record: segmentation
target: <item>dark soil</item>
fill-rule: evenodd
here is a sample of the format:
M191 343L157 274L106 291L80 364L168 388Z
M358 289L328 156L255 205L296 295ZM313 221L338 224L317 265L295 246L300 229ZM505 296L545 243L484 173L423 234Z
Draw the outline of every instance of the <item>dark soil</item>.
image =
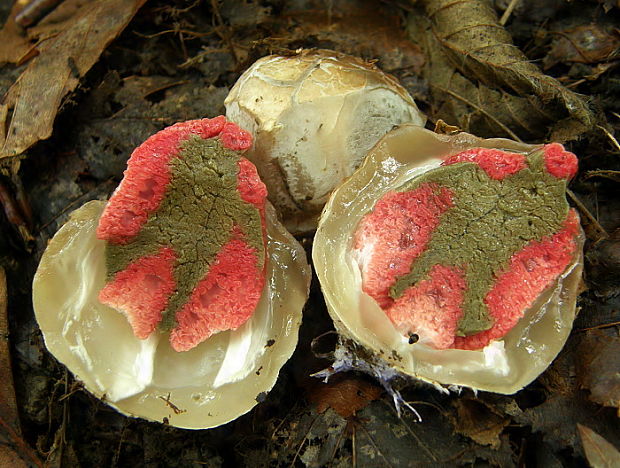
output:
M579 435L578 424L591 429L620 449L618 414L620 386L620 147L613 136L620 127L620 79L618 75L618 4L610 0L572 2L521 0L507 20L506 30L530 62L563 85L558 95L536 93L538 76L529 76L522 87L501 73L493 57L475 66L454 58L469 40L444 31L459 31L459 22L437 25L432 2L352 0L249 0L211 1L152 0L147 2L62 101L51 135L25 151L18 173L10 170L13 158L6 158L0 182L11 194L0 217L0 256L8 281L9 343L22 444L49 466L79 467L328 466L546 466L584 466L591 439ZM483 137L513 135L531 143L559 138L580 158L580 172L570 186L587 233L585 282L574 330L564 350L548 370L536 381L512 397L465 391L444 395L429 387L411 384L400 391L422 416L421 424L407 411L399 419L390 398L369 377L352 373L341 375L326 384L308 376L332 364L314 355L309 347L313 339L333 329L315 277L306 309L298 349L282 370L275 388L251 412L224 426L212 430L190 431L125 417L90 395L46 350L31 307L31 281L46 243L66 220L69 213L86 201L107 198L117 185L131 150L153 133L178 121L224 114L223 101L238 76L259 56L302 47L330 48L378 61L378 66L399 78L428 116L431 130L440 119ZM6 64L0 71L0 92L5 93L27 65ZM32 223L21 207L19 220L12 215L10 199L18 198L24 192L32 211ZM500 17L511 1L496 0L494 8ZM0 19L8 18L10 5L0 5ZM612 461L613 447L605 446L601 453ZM320 342L328 351L332 345L329 334ZM300 239L310 253L312 237ZM584 110L576 112L574 102L584 103ZM25 466L38 464L22 456ZM23 217L28 228L18 226Z

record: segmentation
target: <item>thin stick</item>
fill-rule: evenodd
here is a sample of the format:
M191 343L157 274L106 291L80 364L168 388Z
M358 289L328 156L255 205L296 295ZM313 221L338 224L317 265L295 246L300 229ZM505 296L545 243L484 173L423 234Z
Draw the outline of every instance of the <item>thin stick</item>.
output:
M581 332L584 331L594 330L597 329L601 329L620 325L620 321L616 321L618 322L614 322L603 324L597 325L592 327L576 330Z
M352 441L352 464L353 468L356 468L357 464L356 451L356 425L352 425L352 435L351 439Z
M483 114L494 122L512 138L518 142L522 142L522 140L504 124L491 114L484 109L474 103L452 91L448 89L438 85L430 83L430 85L460 100L471 107L477 110Z
M293 468L298 457L308 437L308 436L314 425L320 416L320 414L315 417L303 438L299 446L291 463L290 467Z
M604 127L600 125L597 125L597 127L603 131L608 137L612 142L615 147L619 150L620 150L620 144L616 139L613 134L612 134Z
M26 28L34 25L56 8L56 7L65 0L34 0L29 3L19 12L15 18L15 22L21 27Z
M332 464L343 437L344 433L347 430L346 425L340 433L333 450L331 455L330 464Z
M566 190L569 197L575 204L580 213L583 214L601 235L601 238L609 238L609 234L607 232L594 216L590 212L587 208L577 197L571 190ZM595 240L601 240L600 239Z
M378 447L375 441L367 429L361 424L360 425L360 426L363 430L373 446L377 452L383 459L386 465L390 468L392 468L392 465L383 453ZM353 432L353 447L355 447L355 440L354 435L355 437L355 432ZM355 425L354 428L355 430Z
M517 5L519 2L519 0L511 0L511 1L501 18L499 23L503 26L505 25L512 13L514 9Z

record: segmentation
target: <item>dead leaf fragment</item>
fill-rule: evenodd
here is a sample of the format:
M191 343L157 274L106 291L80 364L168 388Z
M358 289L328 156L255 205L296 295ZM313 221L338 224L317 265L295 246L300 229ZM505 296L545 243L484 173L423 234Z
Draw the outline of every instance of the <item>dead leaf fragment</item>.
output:
M377 60L379 66L383 71L392 72L405 69L418 74L424 63L424 55L419 46L411 42L403 29L400 17L392 10L372 0L358 0L354 2L343 0L333 0L326 10L318 6L324 6L323 2L317 2L317 8L310 8L285 12L283 16L287 21L275 23L276 28L270 37L261 40L260 42L268 45L270 50L298 48L300 42L309 43L316 47L336 50L370 60Z
M23 30L15 23L15 18L24 6L19 2L15 2L7 20L0 32L0 65L7 63L17 63L26 53L31 47L30 41L26 36Z
M280 36L285 37L287 42L311 39L317 41L321 47L333 48L333 44L337 44L337 50L368 59L377 59L381 68L387 72L409 68L415 73L419 73L424 63L424 56L420 48L409 40L401 25L401 20L398 16L391 14L389 10L380 6L373 0L363 0L356 2L333 2L331 9L327 11L315 10L292 13L289 17L297 23L292 31L280 31Z
M589 24L575 27L567 30L553 33L558 36L553 42L551 49L543 61L543 65L544 69L548 69L558 63L565 63L567 62L593 64L606 61L614 58L617 54L620 44L620 39L616 33L612 31L610 32L601 26L596 24Z
M600 240L593 245L588 251L586 256L588 263L587 278L592 287L594 294L599 297L604 298L608 298L620 294L620 228L611 233L610 238ZM596 175L609 178L620 182L620 171L592 171L587 175L592 176Z
M502 416L481 401L467 398L462 398L453 402L456 409L456 416L452 415L450 417L457 433L464 435L479 444L489 446L495 449L499 448L501 444L500 436L506 426L509 424L510 420Z
M0 446L0 466L4 467L21 468L29 468L29 466L24 460L20 458L18 454L8 446Z
M545 122L543 128L564 119L574 120L579 126L569 136L574 137L594 125L594 117L585 98L564 87L555 79L542 73L512 42L511 36L499 23L496 13L487 1L479 0L455 1L451 0L424 0L426 16L430 18L432 39L438 43L440 48L429 53L429 61L442 60L441 53L447 58L454 71L449 76L466 81L459 87L443 86L439 93L445 93L446 88L458 96L450 96L485 114L486 118L494 121L495 125L511 120L518 126L532 134L540 133L540 122ZM494 110L484 112L489 103L499 103ZM466 122L458 121L459 125L467 130ZM446 82L436 71L433 76L438 76L440 81ZM435 80L429 76L431 87ZM467 80L478 81L474 83L467 84ZM504 124L503 129L513 127Z
M61 33L73 24L75 17L79 15L82 8L88 5L89 0L64 0L49 14L34 26L27 29L28 37L32 40L43 40Z
M6 279L4 269L0 268L0 419L4 425L8 425L16 433L20 433L20 428L13 384L9 346L9 342L7 314L7 298Z
M433 114L467 131L481 136L494 137L502 136L514 139L537 139L545 137L547 127L555 121L550 110L546 109L544 103L535 96L520 97L503 90L493 89L480 83L476 83L458 71L449 59L433 32L429 21L421 15L414 14L410 16L409 30L414 40L423 45L427 59L424 74L430 88L434 105Z
M615 468L620 466L620 452L610 443L598 434L589 428L580 424L576 424L588 463L593 468Z
M0 152L0 158L19 155L40 140L46 139L51 135L54 121L62 102L63 97L76 88L81 77L91 68L107 45L124 29L133 16L146 0L106 0L90 3L79 10L71 26L56 36L40 44L38 48L39 55L31 61L27 68L8 92L4 104L13 110L8 127L8 131Z
M318 413L324 413L328 408L332 409L342 417L347 418L355 415L356 412L364 408L372 401L376 400L384 392L381 388L374 384L362 379L355 377L343 376L345 377L335 376L327 383L320 383L311 386L309 394L309 399L317 408Z
M620 413L620 337L606 335L598 331L594 330L587 333L579 347L579 353L580 359L578 369L579 384L590 391L590 400L605 406L618 408Z
M17 467L42 466L41 462L21 436L21 432L14 388L10 357L7 312L7 287L4 269L0 266L0 467Z
M462 130L457 126L451 125L447 123L441 119L437 119L434 130L435 133L443 135L449 135L458 133Z

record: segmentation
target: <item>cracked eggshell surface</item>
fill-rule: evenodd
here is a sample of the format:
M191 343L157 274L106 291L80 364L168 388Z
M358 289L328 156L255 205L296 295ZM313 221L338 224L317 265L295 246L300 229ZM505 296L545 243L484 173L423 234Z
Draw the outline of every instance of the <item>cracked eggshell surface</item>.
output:
M352 252L353 235L364 215L371 211L376 201L387 192L439 165L447 156L475 147L494 148L515 152L529 152L535 147L502 139L482 139L463 133L451 136L442 135L411 125L404 125L385 136L372 150L356 173L333 193L322 214L314 242L313 259L329 311L340 334L355 341L371 351L371 355L401 373L435 384L466 386L476 389L506 394L514 393L532 381L545 370L562 348L572 328L578 287L581 279L583 234L579 236L579 247L574 259L557 281L540 295L513 329L501 339L492 342L481 350L435 349L421 343L409 344L407 337L398 332L385 313L373 299L362 291L361 272Z
M96 396L126 415L162 422L165 418L173 426L191 429L212 428L228 422L247 412L257 404L257 397L273 388L280 369L293 353L297 342L303 307L308 293L310 273L304 250L277 220L273 207L267 206L267 249L270 260L267 267L265 288L253 317L236 330L218 333L188 352L174 352L164 333L156 332L144 341L135 337L127 320L121 313L100 303L96 297L106 281L104 242L96 238L95 231L105 203L94 200L77 209L50 242L42 258L33 283L33 300L35 313L49 351L61 362Z
M312 50L289 56L267 56L254 63L236 82L225 101L227 118L254 134L254 146L244 155L255 164L269 191L269 198L281 214L288 228L293 231L305 231L315 228L318 215L332 190L336 187L357 168L366 154L380 138L398 124L407 123L423 125L425 120L407 91L392 77L384 73L375 66L355 57L327 50Z

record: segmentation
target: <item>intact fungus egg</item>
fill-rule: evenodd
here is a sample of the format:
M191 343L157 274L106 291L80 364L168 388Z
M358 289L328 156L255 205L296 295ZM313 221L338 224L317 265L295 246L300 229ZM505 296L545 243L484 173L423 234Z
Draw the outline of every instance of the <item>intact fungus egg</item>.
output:
M355 57L328 50L308 50L286 56L273 55L261 58L243 73L231 90L225 102L227 117L255 135L255 141L247 156L256 166L268 189L270 199L283 218L285 225L292 231L307 231L315 228L318 215L332 190L336 187L357 168L368 151L386 133L396 125L404 123L423 125L425 120L407 91L391 76L384 73L374 65Z
M132 154L123 180L108 203L92 201L77 209L50 242L40 262L33 284L34 310L49 351L81 380L90 392L125 414L191 429L209 428L223 424L249 411L274 384L280 369L295 349L302 309L307 297L311 273L303 249L278 221L273 207L266 201L266 190L253 165L241 155L251 144L252 136L222 117L179 123L152 136Z
M460 386L506 394L517 392L543 372L559 352L571 331L582 268L582 235L577 214L569 208L565 197L566 183L577 171L577 158L557 144L530 146L503 139L481 139L467 134L439 135L416 126L405 125L387 134L368 155L360 169L332 194L321 216L313 247L314 263L330 313L342 338L333 370L364 367L385 382L395 375L408 375L437 385ZM360 344L367 352L358 353Z

